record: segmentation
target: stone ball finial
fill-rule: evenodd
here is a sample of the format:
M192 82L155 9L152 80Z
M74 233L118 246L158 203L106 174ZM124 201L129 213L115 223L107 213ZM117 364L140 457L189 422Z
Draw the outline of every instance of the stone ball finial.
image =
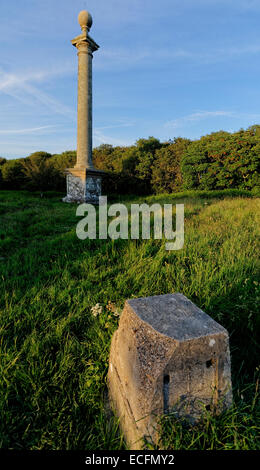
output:
M85 31L90 29L92 25L92 21L93 22L91 14L87 11L85 10L81 10L78 16L78 21L81 27L82 31Z

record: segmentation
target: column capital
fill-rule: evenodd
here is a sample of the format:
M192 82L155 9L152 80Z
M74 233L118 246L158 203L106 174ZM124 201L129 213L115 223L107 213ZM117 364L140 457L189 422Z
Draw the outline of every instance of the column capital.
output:
M85 46L87 45L89 49L93 52L97 51L99 49L99 45L90 37L88 33L84 31L83 33L71 40L72 45L76 47L78 50L81 46Z

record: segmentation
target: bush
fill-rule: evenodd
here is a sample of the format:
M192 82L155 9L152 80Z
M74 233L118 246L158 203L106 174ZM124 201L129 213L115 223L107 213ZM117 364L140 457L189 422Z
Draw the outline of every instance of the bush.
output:
M7 189L21 189L23 186L24 182L24 178L23 167L22 165L23 159L16 159L12 160L7 160L2 166L1 164L2 184L2 188Z
M64 152L60 154L55 154L51 157L50 161L51 161L55 169L60 170L58 171L63 172L66 168L70 168L74 166L76 162L76 151L70 150ZM65 175L64 178L65 180Z
M251 189L260 185L259 175L260 167L260 162L259 158L260 150L260 126L254 126L245 131L241 130L233 134L222 131L210 134L201 138L200 140L192 142L188 147L182 159L181 168L183 179L183 185L184 189L201 189L205 190L230 188Z
M31 190L37 190L44 191L58 189L62 189L64 177L59 170L56 169L51 161L47 159L43 158L29 158L22 162L23 169L22 170L24 174L25 180L25 188Z
M182 187L182 176L181 172L180 163L184 153L188 146L190 142L188 139L176 138L173 142L160 148L156 152L155 159L152 168L151 185L154 193L161 193L165 192L170 193L180 190Z

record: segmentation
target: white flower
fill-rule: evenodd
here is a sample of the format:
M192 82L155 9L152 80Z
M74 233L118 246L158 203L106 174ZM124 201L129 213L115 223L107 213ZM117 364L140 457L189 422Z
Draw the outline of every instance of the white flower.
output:
M96 317L101 314L102 314L103 309L101 305L98 303L93 307L91 308L91 312L94 317Z
M120 311L116 309L113 313L114 316L116 317L120 317L121 312Z

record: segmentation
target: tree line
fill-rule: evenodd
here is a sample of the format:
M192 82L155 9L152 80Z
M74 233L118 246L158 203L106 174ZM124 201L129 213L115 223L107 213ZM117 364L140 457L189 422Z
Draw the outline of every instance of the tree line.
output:
M166 142L161 142L155 137L140 139L132 146L114 146L107 144L103 144L93 150L93 162L96 168L103 170L107 173L104 183L104 193L111 194L137 194L170 193L182 190L193 189L203 190L235 188L258 191L260 186L260 125L256 125L232 133L224 131L215 132L192 141L186 138L177 137ZM7 160L0 157L0 189L21 189L45 191L49 190L62 191L66 190L64 169L75 166L76 159L76 151L66 151L60 154L52 154L42 151L37 151L25 158Z

